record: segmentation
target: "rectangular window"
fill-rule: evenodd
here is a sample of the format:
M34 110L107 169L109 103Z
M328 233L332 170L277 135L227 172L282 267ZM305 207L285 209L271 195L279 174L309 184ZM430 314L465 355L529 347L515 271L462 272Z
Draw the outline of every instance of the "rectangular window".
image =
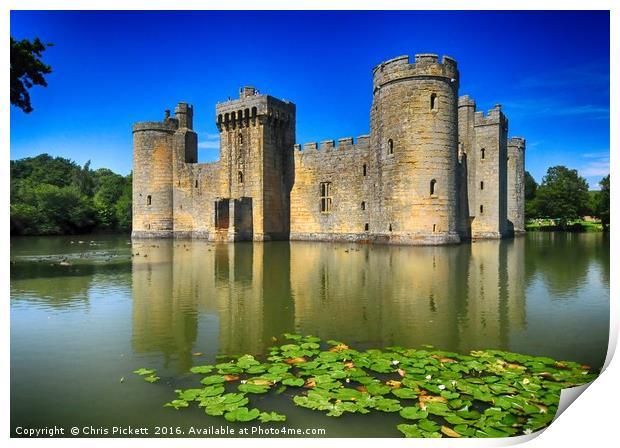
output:
M332 206L331 187L331 182L321 182L320 185L320 209L321 213L331 213Z

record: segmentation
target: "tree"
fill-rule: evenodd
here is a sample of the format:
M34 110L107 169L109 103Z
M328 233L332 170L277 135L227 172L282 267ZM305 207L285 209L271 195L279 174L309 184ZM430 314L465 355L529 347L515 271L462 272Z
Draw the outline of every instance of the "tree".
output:
M117 227L116 204L123 193L126 181L124 177L114 173L110 170L106 169L101 169L94 172L95 182L95 191L93 199L94 204L98 217L98 224L100 228L108 230L113 230Z
M556 166L549 168L539 187L536 192L535 206L538 217L544 217L558 219L560 220L560 226L564 227L569 220L576 219L587 213L589 196L588 193L589 188L585 179L579 176L577 170L572 169L562 166Z
M528 171L525 171L524 185L525 201L534 199L538 185L534 178Z
M601 189L598 195L597 213L596 214L600 219L604 230L608 230L610 223L610 175L608 175L599 182Z
M537 216L535 197L538 188L538 184L530 173L527 171L525 172L524 183L525 209L525 215L526 219L530 219Z
M41 59L43 51L54 44L43 44L38 37L31 42L26 39L19 41L15 41L11 36L10 65L10 98L11 104L21 109L27 114L33 111L28 90L35 85L47 87L47 82L44 76L52 72L51 66L45 64Z
M91 170L88 162L82 167L68 159L43 154L35 157L11 161L11 191L10 200L11 234L31 235L42 234L68 234L89 232L95 230L128 232L131 228L132 211L131 207L132 193L131 176L121 176L108 169Z

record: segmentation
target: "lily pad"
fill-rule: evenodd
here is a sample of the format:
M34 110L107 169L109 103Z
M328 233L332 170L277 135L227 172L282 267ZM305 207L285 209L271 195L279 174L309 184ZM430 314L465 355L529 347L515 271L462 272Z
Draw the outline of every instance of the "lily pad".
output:
M259 414L259 419L262 423L273 422L278 422L287 420L285 415L278 414L275 412L266 413L268 412L263 412Z
M211 365L202 365L200 366L195 366L191 368L190 367L190 372L196 374L207 374L211 372L212 372L215 367Z
M250 410L246 407L241 407L227 413L223 414L225 419L230 422L245 422L254 420L258 418L260 414L259 410L254 408Z
M415 420L426 419L428 416L428 412L422 410L418 407L405 407L400 410L400 414L403 418L411 420Z
M189 406L188 402L184 400L176 399L178 400L172 400L172 401L165 404L164 403L164 407L172 407L176 410L178 410L181 408L185 408Z
M240 384L237 389L241 392L243 392L255 394L259 394L266 393L272 387L268 385L267 385L247 383L243 384Z

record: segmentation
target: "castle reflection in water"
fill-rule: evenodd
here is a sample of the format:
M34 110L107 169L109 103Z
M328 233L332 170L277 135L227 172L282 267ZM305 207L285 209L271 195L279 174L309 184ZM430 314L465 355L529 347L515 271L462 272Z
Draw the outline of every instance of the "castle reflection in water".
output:
M344 341L360 347L395 345L418 347L424 344L461 352L483 347L506 347L509 332L523 328L525 324L525 237L510 241L486 241L455 247L396 247L316 243L254 243L220 244L163 240L133 243L133 348L138 352L161 352L182 370L192 366L192 351L229 354L242 353L260 353L284 332L295 332Z

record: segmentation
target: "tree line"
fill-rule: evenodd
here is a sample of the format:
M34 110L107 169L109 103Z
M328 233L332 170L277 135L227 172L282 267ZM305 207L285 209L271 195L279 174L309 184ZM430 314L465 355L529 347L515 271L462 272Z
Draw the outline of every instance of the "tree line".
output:
M35 157L11 161L10 224L11 235L55 235L97 232L127 232L131 230L132 212L132 182L131 175L123 176L104 168L92 170L88 161L83 167L68 159L42 154Z
M578 174L577 170L568 168L564 166L555 166L549 168L540 185L535 180L527 170L524 178L525 200L525 213L526 219L553 219L557 221L559 227L565 228L569 223L585 216L589 216L600 219L604 230L609 229L610 219L610 176L608 175L599 182L600 190L596 191L590 191L587 181Z

